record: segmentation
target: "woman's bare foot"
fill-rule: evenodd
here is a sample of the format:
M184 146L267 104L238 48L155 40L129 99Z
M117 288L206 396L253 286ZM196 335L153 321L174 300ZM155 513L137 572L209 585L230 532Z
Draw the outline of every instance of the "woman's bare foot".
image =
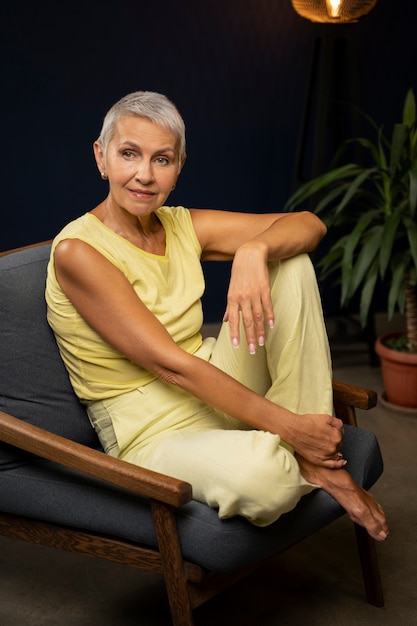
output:
M317 485L334 497L337 502L345 509L352 521L364 527L374 540L383 541L388 535L388 526L384 512L381 506L372 495L357 484L345 469L330 469L315 465L307 461L303 457L297 456L301 473L306 480Z

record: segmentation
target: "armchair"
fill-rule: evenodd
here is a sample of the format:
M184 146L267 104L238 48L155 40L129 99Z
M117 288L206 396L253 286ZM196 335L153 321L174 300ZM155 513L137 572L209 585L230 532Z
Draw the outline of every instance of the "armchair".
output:
M50 250L50 241L0 253L0 535L11 537L104 559L163 574L174 626L192 626L194 609L261 564L267 558L290 547L343 515L343 509L325 492L318 490L304 497L295 509L267 528L259 528L238 517L221 521L214 510L192 499L192 486L188 483L135 466L104 454L82 406L74 394L47 321L44 294L46 267ZM375 392L334 382L335 413L346 423L343 452L349 460L348 467L357 482L368 490L382 474L383 465L378 443L374 435L356 427L355 408L370 409L377 403ZM362 527L355 525L356 534L368 603L383 606L383 595L374 542Z

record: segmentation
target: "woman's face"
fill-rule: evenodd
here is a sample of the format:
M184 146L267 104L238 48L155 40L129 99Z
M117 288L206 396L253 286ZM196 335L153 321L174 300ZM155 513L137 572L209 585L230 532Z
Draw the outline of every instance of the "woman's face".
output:
M99 171L107 175L110 188L110 198L113 204L133 215L139 217L148 215L164 204L169 194L175 185L180 172L182 164L179 160L176 137L171 131L155 124L148 119L130 116L126 116L119 119L115 126L114 136L109 143L105 154L102 153L100 145L95 141L94 147L95 155Z

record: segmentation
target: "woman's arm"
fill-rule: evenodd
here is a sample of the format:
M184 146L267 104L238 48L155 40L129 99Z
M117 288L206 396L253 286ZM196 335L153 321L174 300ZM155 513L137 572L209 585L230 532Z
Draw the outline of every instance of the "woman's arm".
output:
M72 239L60 242L55 251L55 271L61 287L83 318L102 338L127 357L152 372L170 384L177 385L210 405L223 411L255 428L266 430L278 434L293 447L300 455L314 463L333 468L341 467L343 462L333 460L341 441L342 422L329 415L311 415L299 416L256 394L217 368L203 360L187 353L177 346L163 326L141 301L123 274L95 249L80 240Z
M273 261L291 257L304 252L312 252L326 233L326 226L315 214L306 211L290 213L258 214L251 214L217 210L190 209L193 224L202 249L202 260L228 260L233 259L238 249L244 245L262 248L268 261Z
M249 214L219 211L194 209L191 213L195 230L203 250L202 256L203 260L212 260L233 259L232 269L227 298L227 306L223 320L229 323L232 344L236 346L240 344L240 318L243 320L248 348L251 353L255 352L257 345L263 345L265 340L266 326L274 326L274 314L269 285L268 262L283 259L314 250L326 232L326 225L316 216L309 212L270 214Z

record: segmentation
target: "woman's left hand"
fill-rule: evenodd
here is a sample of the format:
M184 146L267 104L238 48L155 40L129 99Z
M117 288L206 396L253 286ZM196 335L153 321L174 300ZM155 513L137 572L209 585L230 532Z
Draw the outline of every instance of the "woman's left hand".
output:
M223 320L229 323L231 339L234 346L239 346L241 340L240 333L240 316L242 319L246 337L246 341L250 352L255 354L257 346L264 346L267 327L274 327L274 311L271 297L266 247L259 242L250 241L241 246L236 252L233 261L227 299L227 307Z

